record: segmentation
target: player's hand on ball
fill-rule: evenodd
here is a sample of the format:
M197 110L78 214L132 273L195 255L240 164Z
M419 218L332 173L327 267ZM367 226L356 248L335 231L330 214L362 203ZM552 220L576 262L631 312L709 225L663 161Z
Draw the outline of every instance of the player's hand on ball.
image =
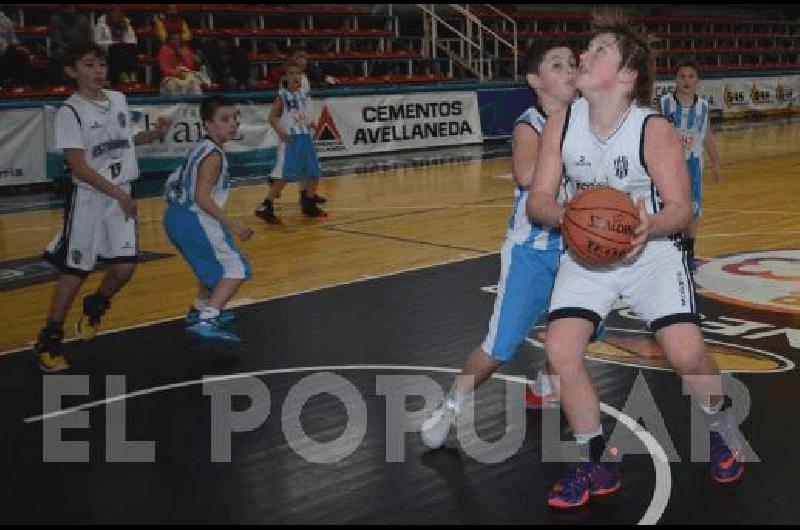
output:
M624 259L625 262L630 263L634 261L642 251L648 239L649 233L649 215L646 210L646 202L644 197L640 196L636 201L636 205L639 211L640 224L634 231L634 236L631 242L631 250Z

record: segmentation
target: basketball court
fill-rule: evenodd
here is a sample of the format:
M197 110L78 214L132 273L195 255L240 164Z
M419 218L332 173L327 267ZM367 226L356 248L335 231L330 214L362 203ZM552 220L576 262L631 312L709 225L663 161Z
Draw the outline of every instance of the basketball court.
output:
M3 333L0 337L1 453L5 479L0 487L5 522L346 523L789 523L800 517L792 486L800 471L794 451L800 415L792 405L800 340L800 215L793 199L800 191L800 125L796 119L776 118L768 121L725 123L717 134L724 181L706 179L704 216L698 240L702 264L696 278L704 335L721 367L747 386L752 406L741 429L762 462L750 464L740 485L724 487L712 483L707 464L691 462L689 401L637 317L620 306L611 314L607 338L590 346L587 363L603 404L603 422L629 431L641 454L625 457L621 493L574 512L556 513L545 506L546 492L560 471L559 464L542 460L543 414L529 411L518 421L506 422L504 405L507 391L520 398L533 361L543 355L538 327L516 358L476 393L476 437L493 442L509 432L523 432L519 448L498 464L474 458L474 438L448 440L446 449L427 451L416 432L400 433L387 394L406 394L407 428L417 427L431 406L413 393L426 379L446 390L469 351L484 338L499 271L499 250L511 205L512 187L507 145L420 151L323 165L328 174L320 185L332 215L323 221L303 219L291 186L278 204L285 223L279 227L262 226L251 213L266 191L262 182L242 181L231 194L228 210L257 230L252 240L241 245L255 272L235 300L237 329L245 342L232 349L188 340L182 319L196 291L190 271L166 239L161 224L164 201L142 186L139 203L139 234L143 260L129 286L116 298L103 324L104 333L91 342L72 341L66 345L74 386L57 407L44 398L57 381L40 373L30 348L46 313L55 275L37 258L62 221L57 196L4 197L0 222L0 247ZM268 389L269 404L256 427L231 434L229 461L213 462L212 393ZM665 444L623 414L632 387L645 384L664 420L681 462L664 463ZM286 435L285 421L297 414L308 440L330 444L345 435L350 452L336 462L312 462L306 447ZM58 435L66 442L87 442L77 462L48 461L47 426L69 424ZM365 414L350 432L349 413L335 392L356 394ZM290 396L306 380L321 390L297 410ZM120 429L139 449L119 452ZM248 398L233 397L234 410L248 410ZM96 289L99 275L94 274L80 294ZM133 462L144 446L148 461ZM65 327L75 325L77 303Z

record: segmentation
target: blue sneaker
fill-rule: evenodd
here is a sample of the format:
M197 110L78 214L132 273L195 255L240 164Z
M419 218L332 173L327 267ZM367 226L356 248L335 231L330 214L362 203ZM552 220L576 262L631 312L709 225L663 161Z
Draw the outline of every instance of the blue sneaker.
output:
M744 471L745 464L740 457L739 450L733 451L725 442L722 436L717 432L712 430L710 433L710 457L712 472L712 476L717 483L726 484L734 482L740 478Z
M200 311L193 306L192 305L187 313L185 321L188 325L193 325L199 321ZM222 325L226 325L234 321L235 316L233 310L223 309L220 313L219 320Z
M200 319L194 324L187 327L186 332L192 335L202 338L227 342L232 343L240 343L242 339L232 330L223 326L218 317L212 319Z
M554 485L548 496L548 505L555 508L562 509L576 508L585 505L589 500L590 496L604 496L618 491L621 486L621 480L617 465L610 463L603 463L581 462L574 467L568 474Z

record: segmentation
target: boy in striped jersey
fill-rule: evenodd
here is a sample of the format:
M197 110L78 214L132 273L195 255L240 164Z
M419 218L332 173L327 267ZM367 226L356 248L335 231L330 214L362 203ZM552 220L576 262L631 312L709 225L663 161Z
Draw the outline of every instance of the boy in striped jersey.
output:
M422 425L422 440L428 447L437 448L443 444L455 420L474 390L503 364L511 359L531 328L547 309L562 250L561 231L530 223L525 210L527 191L533 181L533 171L537 160L540 135L548 115L566 107L575 96L575 60L570 49L563 45L544 43L528 49L525 62L528 83L534 92L535 104L518 118L513 131L512 144L513 173L516 186L514 204L505 240L501 249L501 273L496 301L487 336L483 343L472 351L445 401L432 412ZM526 405L530 408L542 408L555 401L547 376L540 373L536 393L526 388Z
M312 128L307 116L309 101L308 93L302 88L303 72L301 66L293 61L288 61L286 68L287 89L280 89L270 111L270 123L278 135L280 141L277 163L269 183L269 193L254 214L270 225L282 224L280 218L274 214L274 199L279 198L287 182L305 183L306 194L301 196L301 212L308 217L326 217L327 213L320 209L315 198L321 171L311 133Z
M201 118L207 135L190 153L184 163L171 174L166 183L165 197L169 205L164 214L164 227L170 240L186 259L198 279L199 287L198 297L187 316L187 332L198 337L234 343L240 342L238 335L228 325L232 319L232 314L222 310L244 281L252 278L250 265L234 243L230 233L235 234L242 242L252 237L252 230L239 221L231 218L224 211L230 187L230 176L223 145L235 136L239 125L237 108L230 99L219 96L205 98L201 104Z
M689 256L690 269L696 271L694 252L695 237L702 211L702 191L703 149L707 150L716 182L720 181L720 170L715 138L710 126L708 114L709 106L707 100L698 95L699 83L701 74L699 65L695 61L687 60L679 64L676 73L676 87L674 93L664 95L661 100L660 111L678 130L682 145L690 178L692 200L693 220L684 234L684 239Z

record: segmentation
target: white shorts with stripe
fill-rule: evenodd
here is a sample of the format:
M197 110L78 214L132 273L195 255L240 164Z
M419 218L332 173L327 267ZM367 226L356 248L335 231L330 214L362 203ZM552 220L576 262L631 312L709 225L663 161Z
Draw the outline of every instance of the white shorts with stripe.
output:
M68 194L65 209L64 225L60 233L50 242L45 252L45 259L65 273L84 276L93 270L99 260L113 263L128 262L136 262L137 256L136 219L126 219L118 201L103 193L83 186L72 186ZM130 194L130 185L126 184L120 187Z
M647 243L642 253L634 263L598 269L587 268L575 261L569 253L564 254L555 283L550 306L549 321L561 318L582 318L592 321L596 328L611 310L620 295L636 314L643 318L654 332L668 325L681 322L700 323L696 307L694 283L687 264L686 253L670 240L658 240Z

